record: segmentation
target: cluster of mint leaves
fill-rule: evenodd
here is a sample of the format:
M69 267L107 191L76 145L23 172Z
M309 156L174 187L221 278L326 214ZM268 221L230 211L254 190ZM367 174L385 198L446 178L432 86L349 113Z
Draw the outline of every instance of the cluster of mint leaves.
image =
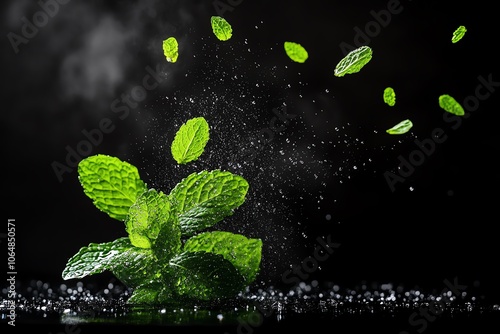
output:
M207 301L235 296L251 284L259 274L262 252L262 240L257 238L249 238L243 235L225 231L207 230L231 214L245 201L250 186L244 178L227 171L217 170L196 172L181 180L168 194L148 186L141 178L137 167L116 157L102 154L97 154L81 160L78 166L78 177L85 193L98 209L115 219L123 222L128 236L104 243L92 243L82 248L69 259L62 273L63 280L79 279L87 276L109 271L133 292L126 303L133 304L161 304L188 300ZM209 125L203 117L196 117L187 121L179 128L171 145L171 154L178 164L184 164L199 159L209 138Z

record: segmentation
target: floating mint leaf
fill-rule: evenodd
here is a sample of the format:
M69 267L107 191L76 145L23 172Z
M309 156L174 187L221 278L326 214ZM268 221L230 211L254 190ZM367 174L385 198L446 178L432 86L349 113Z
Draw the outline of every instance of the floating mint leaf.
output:
M451 38L452 43L456 43L462 39L467 31L466 27L462 25L461 25L453 32L452 39Z
M386 130L387 133L392 135L396 135L403 134L407 132L411 129L413 125L411 121L408 119L407 119L400 122L391 128Z
M386 87L384 90L383 96L384 102L390 106L394 106L396 102L396 97L394 89L391 87Z
M174 63L177 61L179 53L178 47L178 42L176 38L174 37L170 37L165 40L164 40L162 44L164 55L165 56L167 61L170 62Z
M228 21L220 16L212 16L211 19L211 24L213 32L218 39L222 41L226 41L230 39L232 36L232 28Z
M286 41L285 43L284 41L284 48L286 53L290 59L294 61L299 63L303 63L307 60L308 56L308 53L304 47L298 43Z
M201 154L202 154L209 139L209 126L204 117L197 117L189 120L180 127L176 134L171 146L171 152L173 157L177 162L179 164L184 164L198 159Z
M372 58L372 49L367 46L362 46L348 53L337 65L333 74L338 77L342 77L346 74L351 74L359 72Z
M182 297L191 299L206 300L236 296L236 294L245 288L245 282L243 277L233 265L221 255L207 252L184 252L179 254L170 261L171 272L173 276L173 281L176 294Z
M119 160L118 158L100 154L98 155L90 156L80 161L78 166L79 180L83 188L85 194L92 199L95 206L102 211L106 213L111 217L120 220L124 220L131 205L136 201L137 197L147 189L146 185L140 178L137 168L129 163Z
M459 116L464 116L465 112L462 106L451 96L447 94L442 94L444 95L439 96L439 106L444 110L448 112Z
M159 192L154 189L150 189L140 195L134 204L130 207L128 216L125 221L126 229L132 244L137 247L146 248L151 248L157 239L161 229L167 229L168 240L161 240L161 244L167 242L169 249L161 245L162 253L170 254L170 257L178 251L180 247L180 228L176 220L171 216L169 199L163 192Z
M182 235L191 235L206 228L210 227L220 221L225 217L232 215L235 208L239 207L244 201L249 187L248 182L242 177L226 171L215 170L210 172L206 171L191 174L176 185L172 190L169 195L174 210L178 213L179 222L181 227Z
M222 255L227 260L231 262L245 279L245 284L249 284L254 281L259 271L262 253L262 241L259 239L251 239L239 234L235 234L230 232L217 231L201 233L192 237L185 242L183 250L191 252L198 251L209 252Z

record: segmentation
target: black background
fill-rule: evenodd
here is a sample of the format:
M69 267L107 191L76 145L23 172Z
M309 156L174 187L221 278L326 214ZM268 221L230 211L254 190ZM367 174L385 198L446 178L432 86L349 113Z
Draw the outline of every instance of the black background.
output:
M2 3L2 116L4 220L16 218L16 262L19 281L40 280L58 286L67 259L89 242L107 242L125 235L124 225L96 209L83 193L75 170L63 174L60 181L53 170L53 162L65 163L68 147L75 149L85 138L81 131L96 129L103 118L110 118L116 127L90 153L114 155L137 166L148 185L167 192L184 176L203 169L226 168L247 178L251 188L246 202L216 227L263 239L262 271L255 287L286 286L281 274L313 253L317 237L330 238L341 246L306 279L352 286L384 283L440 290L445 288L444 280L456 278L472 292L492 299L499 298L497 214L498 188L498 92L493 92L455 129L443 120L443 112L438 105L438 96L447 93L461 101L476 94L480 76L499 83L495 8L489 3L453 4L449 6L435 2L400 0L401 11L365 41L355 39L357 32L376 22L372 13L387 9L388 1L244 1L223 12L217 12L212 1L71 1L61 6L55 16L15 52L7 36L10 31L20 35L24 16L30 20L42 8L35 1L8 1ZM200 160L186 166L176 166L168 147L179 125L193 116L205 116L211 126L211 138ZM417 149L414 139L425 140L440 127L448 137L392 192L384 176L386 171L396 171L400 156L407 158ZM159 68L165 79L122 120L111 108L112 102L142 83L147 67ZM358 73L339 78L332 75L336 64L344 56L341 44L372 46L374 58ZM255 149L251 142L262 129L268 129L274 110L285 102L290 119L283 132L276 134L252 159L242 153L243 148ZM233 25L233 37L224 43L215 39L210 27L210 17L221 13ZM288 40L300 43L310 52L304 64L294 63L284 53L282 43ZM166 63L160 42L168 36L177 36L181 50L177 63ZM409 134L390 136L384 130L408 117L415 123ZM383 104L382 93L387 85L396 89L397 103L393 108ZM453 45L450 36L460 24L469 28L463 40ZM83 279L105 286L112 276L105 274Z

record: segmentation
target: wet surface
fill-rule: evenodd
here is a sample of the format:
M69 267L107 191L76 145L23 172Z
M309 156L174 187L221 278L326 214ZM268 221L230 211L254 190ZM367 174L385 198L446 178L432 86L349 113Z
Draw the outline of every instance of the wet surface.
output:
M14 307L6 290L2 291L2 299L0 303L0 315L3 322L11 321L10 314L15 313L15 326L35 326L39 329L47 328L41 332L55 332L74 333L87 332L103 329L132 327L162 330L167 327L171 330L180 331L198 329L205 331L224 333L248 333L281 330L291 330L298 326L310 326L313 330L318 326L334 326L336 332L346 329L354 330L383 329L390 333L418 333L444 330L469 329L477 333L500 324L500 305L486 301L482 296L477 296L452 288L435 294L413 289L405 289L386 283L373 289L363 285L359 290L345 288L332 284L321 287L315 281L310 284L303 283L286 291L273 288L248 291L231 300L200 303L188 303L150 306L128 305L127 300L131 292L122 286L109 283L105 290L79 282L72 286L62 284L56 287L40 281L32 281L24 286L19 286Z

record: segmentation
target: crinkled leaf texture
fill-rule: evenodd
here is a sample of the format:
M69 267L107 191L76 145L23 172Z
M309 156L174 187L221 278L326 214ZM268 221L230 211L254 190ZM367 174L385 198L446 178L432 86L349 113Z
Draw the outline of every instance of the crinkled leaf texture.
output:
M138 196L147 190L147 186L141 179L136 167L127 162L111 156L99 154L98 155L90 156L80 161L78 168L79 180L83 188L84 192L93 202L96 207L107 214L111 217L120 220L124 220L130 207L136 200Z
M168 258L179 251L180 247L180 238L181 234L179 225L177 219L171 212L171 207L169 199L163 192L150 189L140 195L136 201L130 208L129 213L125 221L126 229L132 244L137 247L146 248L150 248L157 243L156 248L160 247ZM155 242L161 233L160 243ZM169 248L162 246L167 244Z
M245 279L245 284L249 285L254 281L259 271L262 253L262 242L260 239L248 238L242 235L224 231L214 231L201 233L188 239L184 245L184 250L192 252L195 251L204 251L222 255L227 260L231 262Z
M338 77L342 77L347 74L351 74L359 72L372 58L372 49L368 46L362 46L348 53L337 65L334 71L334 75Z
M234 210L244 202L249 186L248 182L242 177L227 171L215 170L211 171L204 171L197 173L193 173L177 184L168 195L178 216L182 234L184 236L190 236L197 232L207 229L220 221L224 218L233 214Z
M100 244L92 243L85 247L83 247L72 257L68 261L62 275L64 280L81 278L88 276L101 273L105 271L110 271L124 284L132 288L139 285L157 275L158 269L156 261L151 250L139 248L132 245L128 237L122 237L114 241Z
M227 20L220 16L212 16L211 19L211 24L214 35L221 41L225 41L229 40L232 36L233 31L231 26Z

